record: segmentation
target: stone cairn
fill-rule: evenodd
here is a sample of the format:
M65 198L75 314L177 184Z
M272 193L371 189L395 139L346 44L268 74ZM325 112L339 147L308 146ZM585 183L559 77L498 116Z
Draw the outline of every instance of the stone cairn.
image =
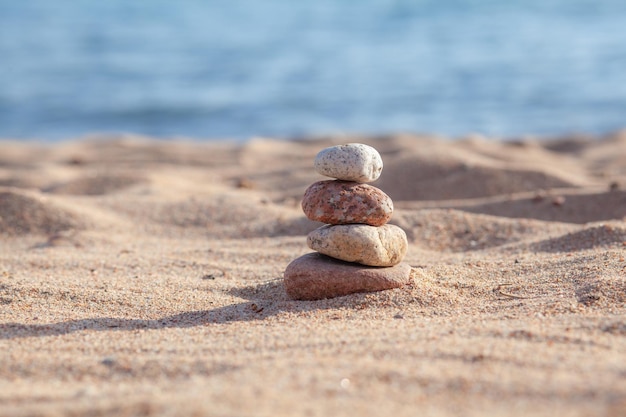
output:
M408 244L405 232L399 227L388 223L393 213L393 201L381 190L368 184L379 178L383 165L380 155L375 149L367 145L354 143L326 148L319 152L315 159L314 167L319 174L335 179L316 182L307 189L302 200L302 209L310 220L322 222L327 224L309 233L307 240L308 247L316 251L293 260L284 271L284 284L288 296L293 299L312 300L336 297L358 292L371 292L400 287L409 282L411 267L402 261L407 251Z

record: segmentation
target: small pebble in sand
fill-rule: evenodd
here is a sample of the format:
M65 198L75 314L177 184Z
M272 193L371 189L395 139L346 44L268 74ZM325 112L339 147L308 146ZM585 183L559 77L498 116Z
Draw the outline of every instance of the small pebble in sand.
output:
M349 181L354 181L363 183L375 181L381 174L383 167L382 159L377 150L370 146L363 144L352 143L348 144L335 146L324 149L317 154L314 163L315 170L320 174L329 177Z
M367 184L363 184L351 181L342 181L328 180L314 183L306 190L302 202L302 208L306 216L311 220L331 224L351 224L360 223L379 226L388 222L393 213L393 201L382 190Z
M325 225L308 234L307 243L311 249L334 258L371 266L393 266L401 262L407 252L408 244L406 234L400 227L388 224L377 227L360 224L353 224L349 225Z
M536 192L532 199L532 202L535 203L539 203L545 200L545 192L541 191L537 192Z

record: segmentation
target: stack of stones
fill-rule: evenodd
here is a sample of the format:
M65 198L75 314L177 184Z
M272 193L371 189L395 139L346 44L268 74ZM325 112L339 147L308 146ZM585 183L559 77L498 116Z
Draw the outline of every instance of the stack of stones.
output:
M327 148L319 152L315 160L315 169L320 174L335 179L316 182L307 189L302 200L303 211L310 220L322 222L327 224L309 233L307 240L308 246L316 251L297 258L288 265L284 273L284 281L286 292L292 299L311 300L336 297L358 292L374 292L399 287L409 282L411 267L402 261L407 251L408 244L405 232L399 227L388 223L393 213L393 201L383 191L366 183L377 180L382 171L383 165L380 155L374 148L363 144L348 144Z

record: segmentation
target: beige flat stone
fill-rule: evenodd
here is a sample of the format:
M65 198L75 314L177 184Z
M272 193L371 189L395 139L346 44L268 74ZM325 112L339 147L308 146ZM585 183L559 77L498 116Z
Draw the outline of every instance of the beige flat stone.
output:
M408 247L408 242L405 232L398 226L387 224L377 227L359 224L351 225L325 225L309 233L307 237L307 244L311 249L331 257L350 262L354 262L370 266L392 266L401 262L406 254Z

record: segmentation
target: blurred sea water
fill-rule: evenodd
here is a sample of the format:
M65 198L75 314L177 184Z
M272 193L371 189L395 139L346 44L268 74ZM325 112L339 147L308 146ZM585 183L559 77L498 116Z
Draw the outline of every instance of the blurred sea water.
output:
M373 134L406 131L458 136L473 132L499 137L526 135L561 135L573 132L602 134L626 127L626 0L303 0L179 0L105 0L0 0L0 137L51 140L77 137L94 132L129 132L164 137L223 138L246 139L252 136L297 137L345 132Z

